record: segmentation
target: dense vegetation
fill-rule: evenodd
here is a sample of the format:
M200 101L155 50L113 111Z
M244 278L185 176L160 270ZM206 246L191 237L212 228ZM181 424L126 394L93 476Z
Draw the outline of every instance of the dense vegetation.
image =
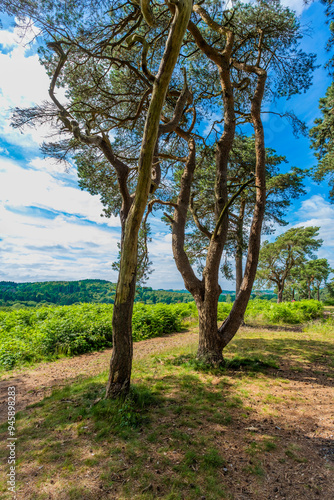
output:
M70 305L78 303L98 303L113 304L115 295L115 284L105 280L93 279L88 279L77 281L58 281L27 283L22 283L8 282L4 281L0 282L0 307L10 307L19 308L20 306L33 307L37 305L45 304ZM185 290L154 290L150 287L137 287L135 302L140 302L146 304L166 303L164 304L185 303L192 302L193 298L190 293ZM220 302L234 300L235 296L234 292L224 290L220 297ZM268 299L275 298L276 294L269 292L262 292L261 297Z
M106 348L112 346L112 316L113 306L109 304L81 304L68 306L47 306L36 308L26 308L8 311L0 311L0 368L8 369L21 364L55 358L61 355L69 356ZM135 304L132 322L134 342L182 330L182 322L186 319L197 320L197 310L194 302L187 304L161 304L153 305ZM249 302L245 317L246 321L269 323L283 323L294 324L301 323L320 317L323 311L321 303L313 300L290 303L277 304L258 300L254 300ZM218 303L218 320L222 321L227 317L232 307L232 303Z

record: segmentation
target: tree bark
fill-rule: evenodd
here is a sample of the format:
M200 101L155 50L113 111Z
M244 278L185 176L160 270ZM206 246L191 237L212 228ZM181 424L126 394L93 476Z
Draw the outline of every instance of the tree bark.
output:
M243 268L242 264L243 250L243 230L244 216L246 201L245 199L242 199L240 209L239 216L237 221L236 236L236 244L237 242L235 257L236 281L236 296L238 295L241 285L243 277Z
M206 292L203 300L196 300L197 310L198 308L199 326L199 341L197 357L203 361L213 366L217 366L223 362L222 349L223 347L221 338L218 332L217 317L217 309L218 299L221 291L219 286L215 290L207 291Z
M147 202L151 185L152 163L157 141L161 113L170 81L181 47L184 35L186 31L192 10L192 0L179 0L176 7L174 16L159 69L154 82L152 95L145 124L139 162L137 187L133 201L125 222L119 274L116 292L113 314L113 352L110 364L109 378L106 390L106 398L112 398L124 395L128 392L130 385L133 349L132 340L132 315L135 292L137 260L138 233Z
M281 303L283 300L283 286L279 285L278 288L278 290L277 303Z
M256 166L255 176L256 192L256 199L250 233L246 265L244 275L240 289L229 315L219 329L219 332L222 337L223 348L233 339L243 321L244 316L251 293L256 274L261 241L261 232L265 209L266 193L266 162L264 132L261 117L261 107L267 75L265 71L258 68L242 65L242 69L251 71L257 73L257 85L253 96L251 108L251 116L255 134Z

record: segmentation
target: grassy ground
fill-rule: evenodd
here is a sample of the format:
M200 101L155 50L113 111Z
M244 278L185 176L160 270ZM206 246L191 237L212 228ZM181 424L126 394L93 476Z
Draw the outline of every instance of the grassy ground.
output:
M326 456L319 450L326 440L327 422L323 419L322 435L314 431L318 415L315 395L320 393L325 415L334 372L334 337L321 330L314 332L276 332L264 330L243 329L226 351L227 366L221 370L211 370L195 360L197 338L186 348L174 348L159 355L149 356L134 362L132 393L123 403L103 400L107 372L93 378L81 378L17 415L18 498L59 500L111 498L118 499L203 499L244 498L258 500L276 498L296 499L333 498L333 464L329 450ZM7 467L1 466L2 499L13 498L6 490ZM7 425L1 425L0 439L3 443L7 438ZM1 445L1 464L6 462L7 450ZM295 480L303 474L303 481Z

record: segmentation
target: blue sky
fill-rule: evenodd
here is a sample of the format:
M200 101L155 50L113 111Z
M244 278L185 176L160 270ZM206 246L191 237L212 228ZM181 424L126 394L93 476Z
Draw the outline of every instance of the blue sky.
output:
M94 278L116 281L117 277L111 266L118 253L117 244L120 233L119 219L101 217L102 207L98 197L78 189L76 172L74 167L67 171L50 159L43 159L39 151L39 145L47 135L47 129L27 129L23 135L10 127L10 108L16 106L30 106L48 98L49 80L39 63L34 46L27 45L27 40L21 40L7 17L1 16L3 28L0 32L0 274L0 280L23 282L28 281L63 280ZM320 234L325 243L318 253L318 257L327 257L334 268L334 206L329 203L327 183L320 185L308 180L306 185L307 195L296 202L286 215L290 226L277 229L273 238L290 227L306 225L316 225L321 227ZM296 139L288 122L272 115L264 115L267 146L286 156L290 166L311 167L316 163L307 138ZM155 288L185 288L174 263L171 250L171 237L166 226L156 217L151 220L154 241L149 245L150 255L155 270L147 284ZM299 0L284 3L302 15L302 24L309 27L311 32L303 40L303 50L318 53L318 64L323 64L328 58L325 47L329 35L322 6L317 2L307 7ZM282 100L276 106L280 111L293 108L298 116L310 126L318 115L318 98L323 96L330 82L325 69L321 67L315 72L312 86L309 91L286 102ZM235 283L221 280L222 288L233 289Z

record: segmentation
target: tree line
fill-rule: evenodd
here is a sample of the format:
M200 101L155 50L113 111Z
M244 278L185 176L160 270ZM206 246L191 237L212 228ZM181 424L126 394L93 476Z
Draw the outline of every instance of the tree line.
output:
M114 304L116 284L105 280L93 279L76 281L60 281L25 283L20 283L5 281L0 282L0 306L7 307L24 305L28 307L34 307L38 305L54 304L59 305L69 305L81 303L95 303ZM155 290L150 287L146 287L136 286L135 302L146 304L156 304L160 303L169 304L193 302L193 297L189 292L180 290ZM226 290L219 296L219 302L233 301L236 293ZM252 292L252 298L259 296L264 299L270 299L276 297L276 294L266 291L261 292Z

